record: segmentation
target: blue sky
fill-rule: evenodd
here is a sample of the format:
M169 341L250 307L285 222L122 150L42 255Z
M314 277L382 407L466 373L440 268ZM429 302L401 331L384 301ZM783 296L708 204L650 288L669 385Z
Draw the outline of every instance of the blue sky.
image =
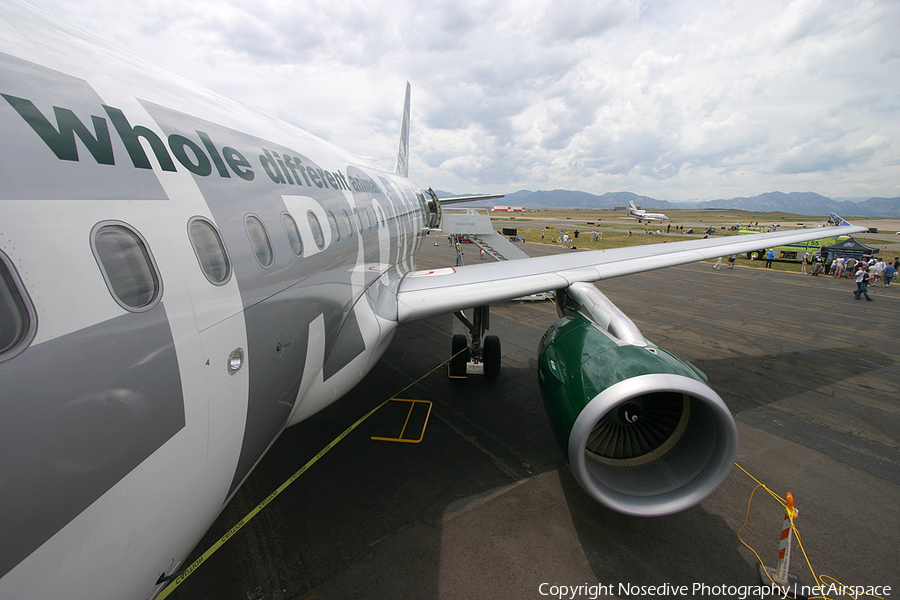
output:
M137 3L114 0L34 0L32 4L85 30L387 166L393 166L405 81L412 83L411 175L419 184L456 193L568 188L596 193L626 190L666 200L712 199L754 195L769 191L814 191L833 198L900 195L900 1L882 1L602 1L528 0L480 2L390 0L307 1L153 0Z

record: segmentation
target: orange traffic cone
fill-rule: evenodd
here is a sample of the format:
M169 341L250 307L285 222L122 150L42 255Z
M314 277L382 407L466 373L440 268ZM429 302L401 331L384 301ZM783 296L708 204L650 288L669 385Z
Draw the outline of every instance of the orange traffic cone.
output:
M808 597L800 583L799 577L794 574L790 573L790 563L793 537L792 520L798 516L798 511L794 506L794 500L791 493L786 493L786 507L779 547L777 568L773 570L759 563L758 568L761 580L764 586L770 586L779 588L781 594L796 600L807 600Z

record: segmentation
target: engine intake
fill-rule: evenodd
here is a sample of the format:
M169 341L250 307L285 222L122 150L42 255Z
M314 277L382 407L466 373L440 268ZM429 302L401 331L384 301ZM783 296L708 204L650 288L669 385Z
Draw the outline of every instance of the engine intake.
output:
M552 326L542 338L539 350L539 379L546 409L558 441L579 484L598 502L616 511L630 515L657 516L679 512L700 503L725 481L737 457L737 431L732 415L720 397L706 383L706 377L697 368L645 340L631 323L627 328L631 333L627 343L579 311L568 311L568 315ZM609 300L591 285L593 308Z

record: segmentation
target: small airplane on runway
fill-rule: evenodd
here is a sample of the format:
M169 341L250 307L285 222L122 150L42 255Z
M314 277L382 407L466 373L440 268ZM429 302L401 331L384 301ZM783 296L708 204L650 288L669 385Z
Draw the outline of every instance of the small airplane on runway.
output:
M669 219L664 213L649 213L643 210L637 208L635 203L633 200L628 202L630 209L627 218L633 218L638 219L639 223L645 221L649 222L656 221L664 221Z
M683 510L705 499L727 477L737 452L736 428L728 409L695 368L654 345L592 285L596 281L748 250L837 235L835 227L643 246L417 272L413 256L429 231L441 227L441 200L408 179L409 90L407 86L396 167L388 170L109 45L14 0L0 0L0 447L0 598L153 598L282 431L338 400L374 367L399 326L412 320L478 306L469 348L493 375L500 372L499 338L484 335L490 303L555 289L561 317L540 343L540 381L551 423L580 483L595 500L627 514L660 515Z

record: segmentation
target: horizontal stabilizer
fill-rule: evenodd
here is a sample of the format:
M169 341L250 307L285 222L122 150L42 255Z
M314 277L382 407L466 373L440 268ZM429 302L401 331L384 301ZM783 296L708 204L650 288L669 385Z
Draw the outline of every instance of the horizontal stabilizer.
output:
M493 195L484 195L462 196L439 199L441 205L453 204L483 200L501 198L505 196L505 194L497 194Z

